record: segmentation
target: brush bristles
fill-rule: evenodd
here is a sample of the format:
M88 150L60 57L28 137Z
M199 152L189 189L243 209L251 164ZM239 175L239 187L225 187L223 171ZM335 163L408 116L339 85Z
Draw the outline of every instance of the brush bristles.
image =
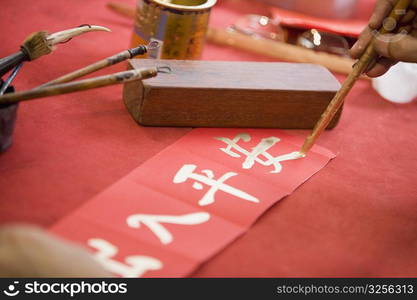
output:
M46 55L52 52L52 48L47 41L47 39L48 33L44 31L39 31L41 32L37 32L33 33L26 38L21 47L26 53L31 61L36 59L44 55Z

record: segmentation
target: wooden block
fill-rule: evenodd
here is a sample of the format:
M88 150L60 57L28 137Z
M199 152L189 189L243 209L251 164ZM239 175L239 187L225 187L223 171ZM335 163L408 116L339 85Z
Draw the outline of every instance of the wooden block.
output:
M341 85L328 70L320 66L308 64L243 62L195 61L138 59L130 61L130 68L138 68L169 65L172 69L172 74L160 74L156 77L142 82L129 82L124 85L124 102L134 119L141 125L156 126L217 127L281 128L286 129L311 129L315 124ZM341 113L340 111L328 128L333 128L337 123Z

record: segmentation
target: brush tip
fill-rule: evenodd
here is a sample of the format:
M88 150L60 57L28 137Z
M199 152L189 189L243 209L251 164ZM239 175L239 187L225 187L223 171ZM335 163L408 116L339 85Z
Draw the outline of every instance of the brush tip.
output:
M40 32L35 32L28 36L23 43L21 47L25 51L28 56L29 60L34 60L44 55L46 55L52 52L52 48L47 41L47 39L48 33L44 31L38 31Z

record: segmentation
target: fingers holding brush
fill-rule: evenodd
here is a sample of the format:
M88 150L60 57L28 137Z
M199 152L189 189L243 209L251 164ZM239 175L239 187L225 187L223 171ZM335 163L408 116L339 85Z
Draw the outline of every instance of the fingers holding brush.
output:
M402 11L395 12L400 15L400 21L397 23L396 21L389 18L391 11L395 5L399 0L379 0L376 5L374 12L369 22L367 27L363 30L357 41L349 52L353 58L359 58L364 52L367 46L374 37L378 34L378 30L382 27L386 27L387 31L392 31L394 28L391 27L402 27L410 25L414 22L417 8L417 0L413 0L409 8L406 12Z
M375 43L375 48L379 54L394 61L417 62L417 38L408 35L406 36L399 34L394 35L386 35L384 40L377 40Z
M379 57L369 65L365 73L371 77L377 77L383 75L394 65L399 61L417 62L416 48L417 38L416 40L417 0L412 0L407 10L400 10L393 12L400 16L398 23L389 16L393 8L399 1L397 0L379 0L376 5L374 12L370 20L368 25L361 34L358 40L352 48L350 53L353 58L360 58L363 54L367 46L374 40L374 46ZM382 34L378 33L379 28L383 29ZM395 30L396 33L383 33Z
M367 70L365 71L366 75L372 78L378 77L383 75L384 74L393 66L398 62L385 57L379 57L375 62L371 63Z
M375 40L374 45L375 50L380 56L377 61L370 65L366 72L369 77L377 77L384 74L394 65L399 61L408 62L417 62L417 39L415 30L412 30L410 34L405 33L387 34Z
M351 72L324 112L310 135L306 139L300 151L301 154L306 154L312 147L316 141L328 125L340 108L348 94L361 74L367 71L370 72L374 71L383 72L389 66L391 62L388 56L385 61L379 58L380 54L375 47L375 43L378 38L387 34L395 31L398 22L402 19L397 11L402 11L405 15L412 2L415 3L417 0L413 1L409 0L398 0L394 2L393 0L379 0L376 10L377 15L383 15L384 18L387 14L394 25L389 27L385 26L381 27L372 38L372 26L378 23L377 20L372 20L371 25L366 28L359 39L358 43L353 47L353 55L361 55L358 61L353 67ZM390 6L390 12L385 8ZM367 47L363 50L365 43ZM373 69L369 71L369 66ZM372 64L373 61L377 63Z

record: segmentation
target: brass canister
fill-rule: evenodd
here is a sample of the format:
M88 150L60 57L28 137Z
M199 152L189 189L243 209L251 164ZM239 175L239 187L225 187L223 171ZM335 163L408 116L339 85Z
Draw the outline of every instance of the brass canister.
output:
M148 52L149 58L176 59L200 59L202 52L205 40L211 8L215 5L217 0L138 0L132 42L133 47L153 41L158 41L162 45L157 49Z

